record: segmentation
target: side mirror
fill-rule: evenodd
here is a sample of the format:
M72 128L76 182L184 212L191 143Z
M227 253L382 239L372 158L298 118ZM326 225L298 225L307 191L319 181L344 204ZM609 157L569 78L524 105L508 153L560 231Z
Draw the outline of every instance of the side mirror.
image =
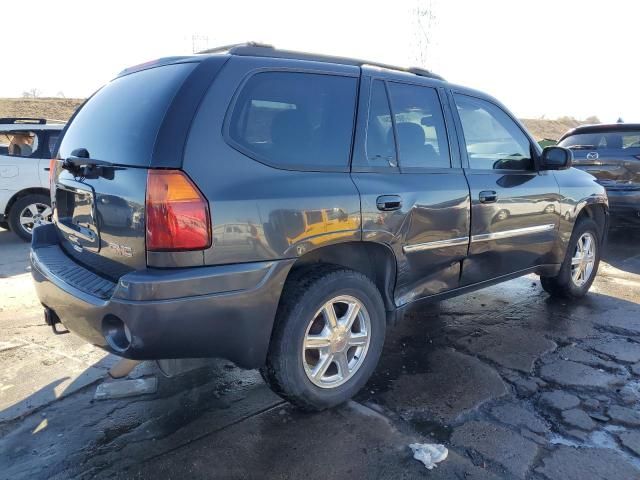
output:
M553 146L548 146L543 149L540 168L542 170L564 170L572 167L573 160L573 155L572 151L563 147Z

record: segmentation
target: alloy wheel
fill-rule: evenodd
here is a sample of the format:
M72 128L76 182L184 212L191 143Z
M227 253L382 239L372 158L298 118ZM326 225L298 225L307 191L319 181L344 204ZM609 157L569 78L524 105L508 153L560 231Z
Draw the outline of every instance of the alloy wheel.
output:
M333 298L325 303L316 313L308 325L303 342L302 358L306 375L313 384L322 388L335 388L347 382L358 370L362 365L370 345L371 325L370 317L363 303L354 297L345 295L341 295Z
M595 264L596 242L593 234L589 232L585 232L580 237L577 242L571 262L571 275L573 283L578 287L581 287L590 280Z
M33 229L37 226L43 224L50 223L51 220L52 210L48 205L41 203L33 203L24 207L19 216L19 222L22 229L29 234L32 234Z

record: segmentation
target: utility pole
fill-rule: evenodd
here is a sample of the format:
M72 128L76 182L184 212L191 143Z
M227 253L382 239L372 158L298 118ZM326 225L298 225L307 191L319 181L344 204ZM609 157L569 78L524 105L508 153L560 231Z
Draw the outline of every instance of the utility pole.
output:
M433 38L433 30L436 24L436 16L434 12L434 0L415 0L415 6L411 11L413 21L414 41L414 60L418 66L425 68L430 68L429 64L431 49Z

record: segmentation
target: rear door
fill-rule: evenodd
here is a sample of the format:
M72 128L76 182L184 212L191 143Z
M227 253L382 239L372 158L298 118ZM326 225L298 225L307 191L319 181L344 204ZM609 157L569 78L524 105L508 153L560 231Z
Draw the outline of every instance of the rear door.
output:
M398 263L398 275L395 294L395 302L399 305L458 287L461 264L467 253L469 228L469 189L460 165L458 148L454 138L450 112L442 103L443 93L437 82L408 75L401 80L390 74L363 67L359 113L359 122L352 166L352 177L361 194L363 231L363 240L386 243L393 249Z
M109 278L116 279L131 270L145 268L147 264L145 245L145 197L148 169L156 165L158 141L180 144L181 138L176 130L162 136L161 127L166 123L169 109L180 88L197 67L199 63L178 63L150 68L116 78L101 89L83 106L72 120L59 147L58 158L83 157L110 163L109 167L93 168L90 172L62 169L62 162L57 162L53 176L54 223L56 224L63 249L80 263ZM175 162L179 166L182 159L176 155ZM202 264L202 252L197 252L200 264ZM188 128L190 117L183 119Z
M463 286L509 274L549 262L552 247L557 235L559 212L559 187L551 171L537 172L535 164L536 147L522 129L502 107L485 99L461 93L453 93L452 99L459 128L463 163L471 194L471 240L468 257L464 261L461 282Z

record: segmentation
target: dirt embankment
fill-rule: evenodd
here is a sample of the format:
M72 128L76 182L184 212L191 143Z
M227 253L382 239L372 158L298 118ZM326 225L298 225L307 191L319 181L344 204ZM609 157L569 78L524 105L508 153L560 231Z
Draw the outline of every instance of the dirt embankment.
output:
M583 124L590 123L600 123L597 121L590 121L590 119L582 121L569 117L564 117L556 120L536 119L521 119L521 120L529 131L533 135L535 139L539 141L544 139L557 140L567 131Z
M28 117L52 119L67 121L78 106L82 103L84 99L50 98L0 98L0 117ZM564 117L556 120L536 119L523 119L521 120L537 140L547 139L556 140L568 130L584 123L597 123L581 121L568 117Z
M58 120L67 121L76 109L85 99L49 98L0 98L0 117L14 117L45 118L51 120Z

